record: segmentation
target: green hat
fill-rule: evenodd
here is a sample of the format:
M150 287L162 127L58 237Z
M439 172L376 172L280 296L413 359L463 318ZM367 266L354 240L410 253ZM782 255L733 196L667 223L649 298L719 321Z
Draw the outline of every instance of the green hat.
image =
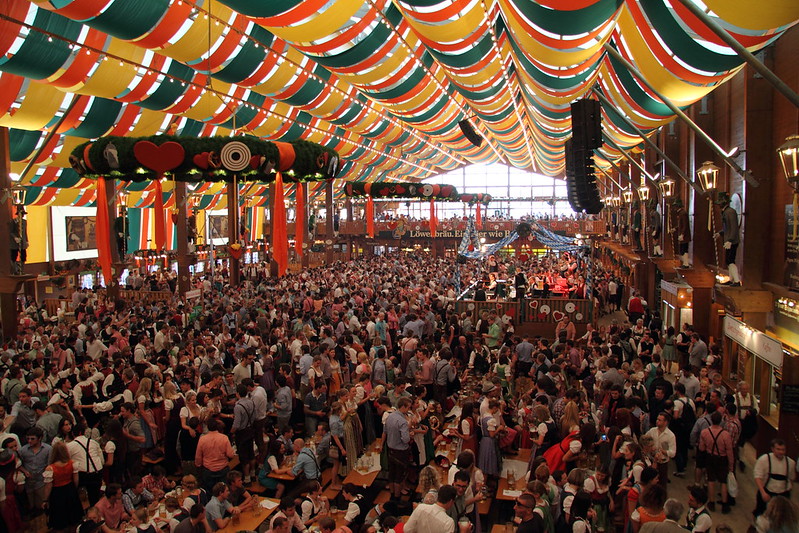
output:
M726 205L730 204L730 196L728 192L723 191L721 192L720 192L717 199L715 203L718 205Z

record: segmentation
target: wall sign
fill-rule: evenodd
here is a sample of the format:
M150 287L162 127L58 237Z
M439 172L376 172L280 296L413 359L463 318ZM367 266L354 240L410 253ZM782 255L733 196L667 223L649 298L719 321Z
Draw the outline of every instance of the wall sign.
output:
M785 253L784 279L783 284L787 287L793 290L799 290L799 239L793 239L793 220L794 218L793 205L790 204L785 207Z
M782 392L780 406L780 413L799 415L799 385L789 385L787 384L782 386Z
M748 326L742 322L728 315L724 319L724 334L757 356L777 367L781 367L783 362L783 355L782 344L778 341Z

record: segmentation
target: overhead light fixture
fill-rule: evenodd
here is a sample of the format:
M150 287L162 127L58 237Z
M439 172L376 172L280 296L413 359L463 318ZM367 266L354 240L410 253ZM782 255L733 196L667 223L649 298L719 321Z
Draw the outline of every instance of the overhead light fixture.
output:
M673 196L674 192L674 188L675 182L671 179L664 176L658 183L658 185L664 198L669 198Z
M799 135L795 134L786 138L786 142L777 149L782 165L785 177L791 187L796 188L799 186Z
M793 190L793 232L793 240L799 239L799 135L794 134L786 138L786 142L777 149L782 164L785 177L788 183Z
M646 202L649 198L649 189L647 185L643 184L638 189L638 195L640 199L642 202Z
M632 199L633 193L631 188L625 190L622 194L623 200L624 198L624 203L628 204L632 202Z
M718 173L720 169L710 161L706 161L697 171L697 175L701 184L705 191L712 191L716 189Z

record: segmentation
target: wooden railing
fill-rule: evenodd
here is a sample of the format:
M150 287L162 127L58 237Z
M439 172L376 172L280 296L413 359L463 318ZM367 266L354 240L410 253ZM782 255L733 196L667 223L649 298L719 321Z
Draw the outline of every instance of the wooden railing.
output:
M523 302L500 300L485 301L461 300L456 302L455 308L458 313L467 312L472 312L477 319L483 311L496 311L499 316L507 315L512 317L517 324L526 323L557 323L567 315L576 325L592 322L592 310L591 301L586 299L546 298L526 298Z

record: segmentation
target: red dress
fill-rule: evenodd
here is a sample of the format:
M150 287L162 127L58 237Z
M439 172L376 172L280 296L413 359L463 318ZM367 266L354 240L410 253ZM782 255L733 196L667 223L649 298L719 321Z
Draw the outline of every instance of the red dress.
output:
M22 521L20 511L15 492L17 486L14 480L14 471L5 480L5 502L2 511L2 517L9 533L16 533L25 530Z
M569 451L571 442L579 439L579 432L572 432L563 439L559 444L551 446L543 454L551 473L557 470L566 470L566 463L563 459L567 452Z
M464 419L468 426L468 433L464 432L462 433L466 438L462 439L461 451L470 450L475 454L475 459L477 456L477 436L475 424L473 419ZM460 432L463 428L462 421L458 429Z

